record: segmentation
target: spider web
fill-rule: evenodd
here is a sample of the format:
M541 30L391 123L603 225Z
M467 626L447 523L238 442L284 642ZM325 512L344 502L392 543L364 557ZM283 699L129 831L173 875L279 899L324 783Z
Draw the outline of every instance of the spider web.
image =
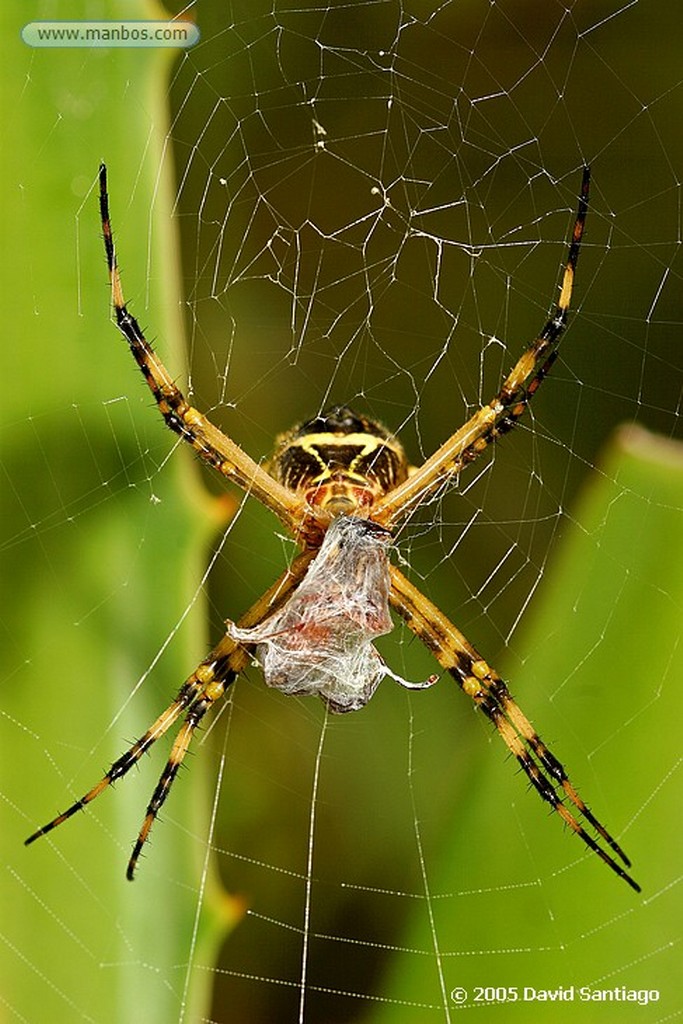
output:
M17 169L7 223L28 253L17 257L25 288L8 358L20 385L6 402L3 711L6 905L23 908L3 929L6 1019L216 1021L449 1021L475 1009L546 1021L549 1003L525 998L525 989L554 991L553 1020L670 1021L681 1017L680 958L680 757L669 701L680 677L681 547L681 254L680 27L665 1L543 3L368 0L328 4L249 1L196 11L202 41L157 78L170 118L163 132L135 91L121 51L58 58L64 77L43 90L44 54L29 55L16 90L21 117L34 117L31 166ZM517 429L401 529L395 558L499 671L589 804L630 853L644 895L637 899L528 795L501 743L447 678L424 693L407 693L387 679L362 713L329 717L317 701L282 697L250 669L196 743L131 888L123 877L128 849L169 746L39 848L20 849L24 835L80 794L164 706L229 618L236 619L276 577L295 552L267 512L238 497L229 511L200 495L226 490L171 445L106 319L106 289L90 175L103 155L108 159L113 219L127 299L194 402L255 457L267 457L280 430L341 402L396 429L416 464L489 398L555 303L584 162L593 167L591 204L567 333L552 373ZM130 136L98 122L82 143L78 166L63 155L104 97L82 83L97 61L118 108L145 121L147 138L132 155ZM378 648L394 672L424 680L435 663L399 626ZM59 263L47 265L28 214L46 192L56 204ZM159 253L171 228L181 240L177 290ZM163 337L173 319L182 321L186 357ZM143 191L150 164L165 228ZM101 994L119 971L126 980L111 1007ZM100 17L140 16L105 4ZM57 314L48 297L54 277L61 292ZM54 7L30 17L74 17ZM581 987L611 995L585 1002ZM626 991L658 993L628 1003Z

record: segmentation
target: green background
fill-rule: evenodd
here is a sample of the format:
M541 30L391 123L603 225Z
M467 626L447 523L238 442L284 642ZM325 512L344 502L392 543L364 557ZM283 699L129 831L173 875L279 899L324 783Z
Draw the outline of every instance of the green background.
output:
M3 348L1 765L3 894L0 1021L349 1020L549 1019L542 1004L476 1005L475 986L647 988L662 992L650 1007L564 1003L552 1007L552 1020L655 1021L680 1014L680 757L675 714L682 669L683 473L679 446L681 387L679 37L670 4L648 0L621 12L618 4L472 3L395 5L200 5L201 44L183 58L155 50L30 50L19 41L20 26L33 18L162 17L147 3L31 4L4 11L3 297L8 321ZM593 195L572 320L559 361L526 422L452 494L416 517L399 538L419 582L510 681L513 692L602 820L622 839L644 893L634 896L538 805L495 736L445 679L428 693L408 695L386 681L364 713L328 721L317 702L280 698L252 670L189 758L132 886L124 878L126 858L167 747L60 832L25 851L24 836L83 792L169 700L228 617L236 617L280 571L293 552L267 514L247 504L227 530L221 487L172 445L107 315L108 291L96 210L96 169L108 160L113 218L127 299L194 401L256 456L269 454L274 434L333 401L348 401L398 428L415 462L496 389L502 373L545 319L559 276L583 159L593 166ZM397 672L418 680L434 670L430 658L400 629L381 649ZM372 232L368 227L379 182L389 201ZM312 881L307 880L310 828L314 829ZM471 996L460 1006L448 994L458 986Z

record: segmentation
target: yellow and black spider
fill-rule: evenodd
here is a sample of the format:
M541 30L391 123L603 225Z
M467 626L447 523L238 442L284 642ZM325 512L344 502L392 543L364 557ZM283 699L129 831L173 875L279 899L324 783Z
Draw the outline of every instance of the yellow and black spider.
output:
M588 204L590 169L584 169L577 213L556 309L538 336L520 357L495 397L464 424L419 467L410 467L399 441L378 424L343 407L334 408L281 436L268 470L257 463L186 400L125 305L110 226L106 168L100 167L100 211L116 320L168 426L192 446L198 456L269 508L293 534L302 550L292 564L236 625L228 622L226 634L180 688L175 699L90 791L25 841L31 843L83 808L130 769L181 716L185 716L149 805L126 871L131 880L141 851L184 758L194 732L206 714L255 655L269 684L292 694L318 694L333 713L363 708L385 675L406 686L430 686L436 678L411 685L393 673L373 646L373 639L393 628L389 608L397 612L476 706L488 717L538 793L582 841L637 892L641 889L619 863L630 864L620 847L581 799L560 762L550 752L512 698L505 683L443 613L388 560L393 528L461 472L491 443L514 426L551 367L566 323Z

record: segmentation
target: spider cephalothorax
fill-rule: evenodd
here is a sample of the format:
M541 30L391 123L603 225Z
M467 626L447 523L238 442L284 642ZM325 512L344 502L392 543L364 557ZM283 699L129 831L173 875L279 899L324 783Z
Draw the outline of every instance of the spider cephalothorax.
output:
M382 426L340 405L281 436L269 473L187 401L125 306L110 225L105 166L100 167L100 211L116 321L153 394L164 420L205 462L267 506L295 536L303 552L261 598L234 624L229 621L225 635L182 685L174 701L89 792L26 840L31 843L84 807L133 766L146 751L184 715L165 768L152 795L128 865L128 877L132 879L139 855L200 722L256 653L269 684L291 694L318 694L332 711L358 710L367 702L383 677L389 675L408 686L432 684L410 684L394 675L374 648L373 639L391 629L390 605L494 727L540 797L586 845L637 892L640 888L618 861L630 865L621 848L582 800L559 760L550 752L512 697L504 681L468 641L454 624L388 560L393 527L452 481L494 441L514 427L553 364L566 323L588 204L589 170L584 168L578 207L557 304L537 338L523 352L491 401L479 409L420 466L409 467L400 442Z
M365 510L407 478L409 467L402 445L388 430L374 420L358 415L344 405L335 407L279 436L276 451L269 468L275 479L291 490L301 494L309 505L320 508L333 515Z

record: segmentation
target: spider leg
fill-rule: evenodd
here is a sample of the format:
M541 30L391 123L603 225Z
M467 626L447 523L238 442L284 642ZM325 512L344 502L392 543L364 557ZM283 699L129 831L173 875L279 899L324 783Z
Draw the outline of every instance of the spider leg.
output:
M175 739L166 765L153 792L137 839L130 857L126 873L128 880L133 880L136 867L142 849L149 836L152 827L167 797L186 754L195 731L206 713L234 681L238 673L235 669L230 668L219 676L216 677L200 698L194 703L187 713L185 720ZM245 661L247 656L243 651L234 650L233 655L243 654Z
M192 705L207 683L206 674L208 662L203 662L181 687L175 699L159 716L153 724L140 738L136 740L124 754L115 761L98 783L63 812L35 832L25 840L25 845L29 845L42 836L48 833L85 807L109 786L127 774L130 770L158 739L163 736L185 710Z
M539 335L521 356L491 402L479 410L400 485L392 490L373 506L372 519L389 527L412 511L479 456L488 445L515 426L555 361L560 340L566 326L576 269L588 206L590 170L584 167L577 213L567 257L557 307Z
M511 696L505 683L441 611L410 583L396 567L390 565L391 581L391 603L410 628L432 652L442 666L490 720L539 795L604 863L638 893L641 888L634 880L585 828L580 818L589 823L627 867L630 862L617 843L586 805L569 779L563 766L547 748Z
M187 712L185 720L175 739L169 757L151 797L142 825L127 867L127 878L132 882L139 857L153 825L168 795L188 750L195 731L206 713L225 692L245 666L250 656L248 647L238 644L226 634L204 664L211 668L212 676ZM313 557L313 553L307 552L300 555L290 568L239 621L242 628L256 625L283 603L303 576Z
M63 812L25 839L25 845L29 845L83 809L113 783L125 776L154 743L166 733L183 713L187 711L187 719L176 740L163 779L176 759L177 765L165 784L163 795L157 806L157 812L165 798L189 743L193 729L188 730L188 723L196 717L195 726L210 705L216 701L244 668L249 658L249 651L226 634L182 685L175 699L159 716L146 732L129 747L112 765L99 782ZM303 576L313 556L309 551L298 556L292 564L239 621L241 626L251 626L256 624L282 604ZM148 816L154 802L153 796L145 821L143 843L149 833L155 815ZM180 756L180 736L185 736L186 744ZM131 878L134 862L132 858L128 873ZM161 780L155 791L156 797L161 785Z
M282 523L305 543L319 535L321 514L311 510L303 500L277 481L201 413L189 404L164 365L145 337L137 321L128 311L124 299L110 221L106 166L102 164L99 171L101 222L117 326L127 342L167 425L194 449L198 456L227 478L255 497L278 516Z

